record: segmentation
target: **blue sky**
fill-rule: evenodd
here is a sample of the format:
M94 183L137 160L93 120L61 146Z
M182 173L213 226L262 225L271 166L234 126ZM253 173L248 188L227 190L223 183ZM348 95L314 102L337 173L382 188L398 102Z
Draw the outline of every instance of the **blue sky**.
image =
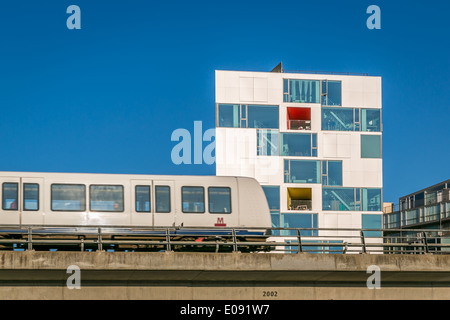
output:
M214 69L254 71L269 71L282 60L285 69L367 73L383 77L383 118L384 200L397 202L398 197L450 178L449 116L450 102L450 29L448 25L449 1L367 1L363 0L285 1L242 0L212 1L125 1L45 0L39 1L1 1L0 9L0 171L88 172L152 174L215 174L215 165L174 165L171 160L171 150L177 144L170 139L174 129L185 128L193 133L194 120L203 121L203 130L214 127ZM81 8L81 30L68 30L66 8L73 3ZM381 30L368 30L366 8L373 3L381 8Z

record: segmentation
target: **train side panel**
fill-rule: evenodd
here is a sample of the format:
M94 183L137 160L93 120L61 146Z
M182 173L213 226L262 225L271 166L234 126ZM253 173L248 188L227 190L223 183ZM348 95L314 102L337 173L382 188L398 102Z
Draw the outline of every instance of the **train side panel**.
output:
M270 212L265 194L259 183L255 179L249 178L238 178L239 198L239 205L240 209L239 224L240 227L252 227L271 228L271 223Z

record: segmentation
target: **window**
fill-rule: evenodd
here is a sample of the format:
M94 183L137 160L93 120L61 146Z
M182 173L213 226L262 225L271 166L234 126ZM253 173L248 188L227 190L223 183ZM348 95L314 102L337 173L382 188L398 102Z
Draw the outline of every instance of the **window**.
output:
M90 185L90 211L109 212L124 212L124 197L123 186L119 185Z
M218 127L225 127L238 128L240 127L239 122L239 111L240 105L224 104L219 104L218 107Z
M361 135L361 158L381 158L381 136L379 135Z
M182 187L182 211L185 213L205 213L204 188L203 187Z
M39 209L39 184L31 183L24 183L23 187L24 191L24 197L23 201L24 203L24 210L27 211L38 211Z
M279 115L278 106L251 105L248 105L248 128L268 128L279 129Z
M284 99L283 97L284 102L310 103L320 103L320 80L304 80L288 79L284 79Z
M262 186L264 192L267 199L268 204L271 211L274 210L276 211L280 209L280 187L278 186Z
M342 161L322 161L322 183L323 185L334 186L342 186Z
M281 213L281 228L317 228L317 214L295 213ZM301 236L317 236L317 230L301 230ZM282 230L281 232L283 236L297 236L297 230Z
M381 196L382 192L381 189L363 188L362 189L362 211L382 211L382 205Z
M322 80L322 95L321 104L327 106L341 106L341 81Z
M361 131L372 132L381 132L381 123L380 110L378 109L361 109Z
M270 212L272 225L271 223L272 228L279 228L280 226L280 187L278 186L262 186L264 192L267 200ZM271 232L275 235L279 235L280 234L279 230L274 230Z
M151 204L150 197L150 186L136 186L135 189L135 206L136 212L150 212L150 202Z
M3 183L2 188L3 201L2 205L2 209L5 210L9 210L14 211L18 210L18 183Z
M355 188L333 188L323 187L323 196L322 194L323 210L325 211L329 210L336 211L352 211L359 210L359 206L356 200L360 201L359 196L359 188L356 188L357 191L355 193ZM358 195L354 194L358 192Z
M280 136L281 156L307 156L309 157L313 156L317 156L317 138L316 134L289 133L281 133Z
M284 183L322 183L325 187L326 185L333 186L342 186L342 161L299 160L287 159L284 162Z
M257 130L257 155L272 156L279 156L279 139L280 139L278 130L262 129Z
M51 184L51 211L86 211L86 202L85 185L59 184Z
M217 126L220 127L243 128L256 128L279 129L279 107L275 105L250 105L228 104L218 104L218 113Z
M382 190L375 188L339 188L323 187L323 195L322 199L323 203L323 210L342 211L382 211L382 207L381 196Z
M362 214L362 229L381 229L382 227L382 215L376 214ZM382 231L377 231L373 230L375 231L364 231L364 236L369 237L382 237Z
M170 200L170 187L168 186L155 186L155 211L158 213L168 213L171 211Z
M321 161L317 160L284 160L285 170L285 183L321 183Z
M354 108L322 108L322 130L343 131L354 131Z
M228 187L209 187L208 190L209 212L212 213L231 213L231 189Z

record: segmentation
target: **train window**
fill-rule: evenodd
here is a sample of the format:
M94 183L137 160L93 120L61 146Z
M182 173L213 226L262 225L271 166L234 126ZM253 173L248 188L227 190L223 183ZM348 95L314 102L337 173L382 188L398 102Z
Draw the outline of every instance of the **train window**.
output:
M182 187L182 211L185 213L205 213L204 188L203 187Z
M63 184L51 184L51 211L86 211L86 189L85 185Z
M228 187L209 187L208 191L209 213L231 213L231 189Z
M150 186L136 186L135 189L135 204L136 212L150 212Z
M171 211L170 204L170 187L168 186L155 186L155 208L157 213L167 213Z
M2 190L2 194L3 198L2 207L3 210L10 210L14 211L18 210L18 183L3 183Z
M123 186L119 185L90 185L90 211L111 212L124 212L124 193Z
M24 183L23 188L24 194L23 203L25 212L26 211L38 211L39 209L39 184L33 183Z

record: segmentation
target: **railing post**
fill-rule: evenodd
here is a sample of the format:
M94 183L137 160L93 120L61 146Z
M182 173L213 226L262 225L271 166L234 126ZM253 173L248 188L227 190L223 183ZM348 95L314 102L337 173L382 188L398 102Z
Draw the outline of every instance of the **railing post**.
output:
M301 236L300 229L297 229L297 233L298 247L298 253L299 253L303 252L302 245Z
M166 251L171 251L170 235L170 233L169 228L166 228Z
M366 248L364 233L361 229L360 231L361 241L362 245L363 253L367 253Z
M101 228L98 228L98 240L97 238L98 244L98 251L103 251L102 243L102 239Z
M232 230L233 246L233 252L237 252L238 250L237 241L236 232L234 228Z
M425 253L429 253L429 249L427 241L426 234L425 232L422 232L422 235L425 248Z
M27 250L33 250L32 243L32 228L30 227L28 227L27 238L27 243L28 245Z

